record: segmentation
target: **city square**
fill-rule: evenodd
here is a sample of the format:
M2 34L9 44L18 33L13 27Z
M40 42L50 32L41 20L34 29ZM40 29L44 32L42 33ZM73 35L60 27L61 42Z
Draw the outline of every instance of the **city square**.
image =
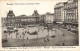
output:
M69 0L65 2L60 2L55 4L54 7L54 13L48 12L47 12L44 14L39 14L38 10L39 11L40 10L35 9L31 15L26 15L24 14L16 16L15 12L13 11L15 10L9 10L6 17L2 17L1 24L2 22L2 47L27 47L34 46L32 47L37 46L79 46L79 31L78 16L78 0ZM22 13L21 11L20 13Z
M34 46L75 46L73 45L77 46L78 44L77 45L78 41L78 39L77 41L78 37L77 35L79 35L74 33L73 33L69 31L66 30L68 29L58 28L59 29L53 28L56 29L52 31L52 30L47 31L49 30L42 28L44 27L40 27L38 31L35 29L34 30L36 31L33 31L34 32L37 31L38 33L34 35L31 35L26 32L25 34L26 29L27 30L32 32L32 30L34 28L32 27L28 29L32 29L31 30L30 30L23 28L19 28L17 34L18 32L17 39L16 37L16 33L11 33L9 37L9 34L5 34L7 35L8 42L7 43L3 43L3 46L7 46L14 47L12 46L17 47L17 46L21 47ZM22 34L23 31L25 35ZM20 36L21 34L22 38ZM50 41L47 40L48 38L49 40ZM64 35L63 36L63 34L64 34ZM53 36L55 37L52 37Z

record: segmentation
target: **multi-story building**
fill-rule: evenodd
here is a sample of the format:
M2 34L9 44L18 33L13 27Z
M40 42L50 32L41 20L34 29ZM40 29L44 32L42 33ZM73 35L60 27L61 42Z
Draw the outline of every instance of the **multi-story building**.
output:
M65 21L64 22L65 26L67 26L69 28L73 27L71 28L77 28L78 26L78 0L68 0L65 4L64 9L65 13L64 11L65 16L64 17Z
M58 23L62 23L66 26L65 27L69 28L68 29L72 27L73 28L79 27L78 26L78 0L69 0L66 2L60 2L55 5L54 10L55 21Z
M48 12L47 12L44 19L46 20L44 20L46 24L53 24L53 22L55 18L54 19L54 14L52 14Z
M39 19L39 24L44 26L44 22L45 14L44 14L40 16Z
M57 23L61 23L62 24L64 20L64 2L61 2L57 3L54 7L54 12L55 20Z
M33 16L28 16L24 15L16 16L15 15L11 9L7 15L6 19L7 21L6 22L6 26L12 26L19 27L23 26L21 27L26 26L30 24L37 24L39 22L39 18L40 16L37 12L37 10L35 10L33 14L31 15Z

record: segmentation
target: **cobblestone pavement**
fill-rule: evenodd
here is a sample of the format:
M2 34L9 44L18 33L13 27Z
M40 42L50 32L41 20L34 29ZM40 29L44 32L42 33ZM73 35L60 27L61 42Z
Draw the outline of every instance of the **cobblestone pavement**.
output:
M3 46L11 46L9 47L13 46L11 47L16 46L20 47L21 45L21 47L24 46L77 46L78 44L78 35L66 30L67 29L63 29L61 28L56 30L55 33L52 33L56 36L52 38L53 37L49 36L47 38L48 32L48 31L41 28L42 29L38 32L38 36L36 35L32 35L26 34L26 37L29 37L29 39L23 38L25 39L20 38L22 39L18 38L19 39L13 38L8 38L7 37L8 41L7 43L3 43ZM45 41L45 39L49 39L49 41ZM18 32L21 33L21 31ZM20 28L19 30L21 30ZM44 31L41 31L42 30ZM42 32L42 33L41 34L41 32ZM50 34L50 33L49 32L49 34Z

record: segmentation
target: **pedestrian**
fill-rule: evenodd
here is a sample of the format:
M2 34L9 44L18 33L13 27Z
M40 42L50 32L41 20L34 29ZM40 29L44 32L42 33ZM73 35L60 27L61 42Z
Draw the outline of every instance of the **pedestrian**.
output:
M6 36L7 38L7 33Z
M64 37L64 34L63 35Z
M27 39L28 41L28 36Z
M21 39L21 34L20 37Z
M44 39L44 44L46 47L46 39Z
M26 31L25 32L26 34Z
M9 35L10 37L10 32Z
M66 44L62 43L63 46Z
M46 40L49 42L49 39Z
M12 36L11 37L12 39Z

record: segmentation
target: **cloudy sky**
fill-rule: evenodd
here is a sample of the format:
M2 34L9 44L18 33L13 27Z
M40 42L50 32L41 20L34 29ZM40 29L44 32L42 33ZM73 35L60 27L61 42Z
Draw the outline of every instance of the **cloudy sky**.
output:
M37 10L39 14L45 14L47 12L54 13L54 5L59 2L66 2L68 0L55 0L51 1L53 0L47 1L28 1L25 0L21 1L1 1L0 4L0 16L2 17L6 17L7 14L9 10L13 10L13 11L16 16L24 14L27 15L32 15L33 11L36 10Z

